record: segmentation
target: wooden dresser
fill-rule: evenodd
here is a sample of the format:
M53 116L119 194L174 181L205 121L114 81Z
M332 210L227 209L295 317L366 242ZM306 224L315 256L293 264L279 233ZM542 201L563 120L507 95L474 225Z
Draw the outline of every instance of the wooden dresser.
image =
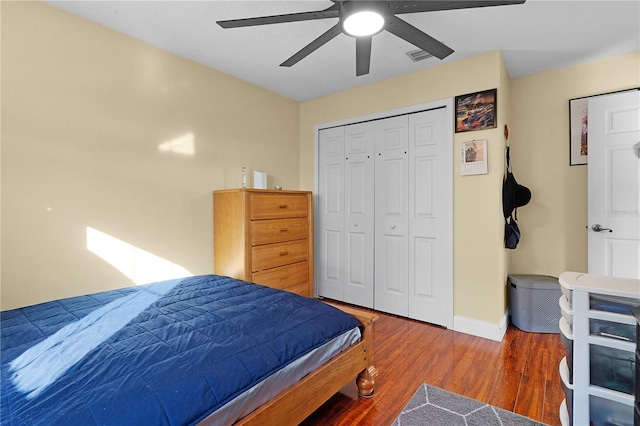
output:
M213 194L214 228L214 272L219 275L225 275L293 292L308 297L313 297L313 197L310 191L263 190L259 189L215 190Z

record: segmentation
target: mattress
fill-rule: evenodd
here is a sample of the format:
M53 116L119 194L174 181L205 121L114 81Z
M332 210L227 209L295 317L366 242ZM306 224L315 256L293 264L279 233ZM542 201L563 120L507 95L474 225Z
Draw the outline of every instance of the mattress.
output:
M355 318L319 301L227 277L205 275L59 300L0 313L0 370L0 421L1 425L16 424L175 424L182 425L195 424L206 418L214 424L229 424L252 409L246 403L279 393L280 380L291 371L291 380L295 381L358 339L358 324Z

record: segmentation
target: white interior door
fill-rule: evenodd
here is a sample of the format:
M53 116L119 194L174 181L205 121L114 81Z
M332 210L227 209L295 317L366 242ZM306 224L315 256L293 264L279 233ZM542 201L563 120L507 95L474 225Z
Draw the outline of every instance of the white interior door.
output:
M317 230L316 235L317 253L315 265L317 270L315 284L318 295L333 299L342 301L344 297L344 218L345 211L344 204L344 126L320 130L319 134L318 185L317 204L319 208L316 210Z
M374 293L374 156L374 126L369 122L345 126L345 233L345 276L344 301L373 309Z
M404 115L375 121L375 270L374 308L378 310L403 316L408 316L408 179L408 116Z
M451 328L453 327L453 273L452 258L453 254L452 237L452 167L451 130L452 126L448 124L449 108L440 108L409 115L409 178L408 187L409 213L408 217L409 267L408 285L409 295L409 317Z
M632 278L640 278L640 90L592 98L588 102L588 272L593 274Z

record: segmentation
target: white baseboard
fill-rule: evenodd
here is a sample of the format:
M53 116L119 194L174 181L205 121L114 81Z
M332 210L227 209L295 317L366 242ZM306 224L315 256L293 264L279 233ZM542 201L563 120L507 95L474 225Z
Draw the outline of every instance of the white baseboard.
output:
M469 318L454 315L454 325L453 330L455 331L464 333L496 341L502 341L506 332L508 324L508 309L504 314L499 324L490 323Z

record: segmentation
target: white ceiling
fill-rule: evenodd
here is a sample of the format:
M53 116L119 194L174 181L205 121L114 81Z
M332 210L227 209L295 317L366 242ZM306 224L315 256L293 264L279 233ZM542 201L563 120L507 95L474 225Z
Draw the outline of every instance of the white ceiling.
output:
M178 1L52 1L47 2L82 17L197 62L252 83L294 100L303 101L409 73L490 51L501 50L509 73L513 78L593 60L640 50L640 0L527 0L525 4L483 8L399 15L403 19L454 49L454 53L442 61L432 58L415 63L406 55L414 46L386 32L374 36L369 75L355 77L355 40L342 33L291 68L279 67L281 63L335 24L337 19L331 19L231 29L221 29L214 21L325 9L334 3L325 0Z

